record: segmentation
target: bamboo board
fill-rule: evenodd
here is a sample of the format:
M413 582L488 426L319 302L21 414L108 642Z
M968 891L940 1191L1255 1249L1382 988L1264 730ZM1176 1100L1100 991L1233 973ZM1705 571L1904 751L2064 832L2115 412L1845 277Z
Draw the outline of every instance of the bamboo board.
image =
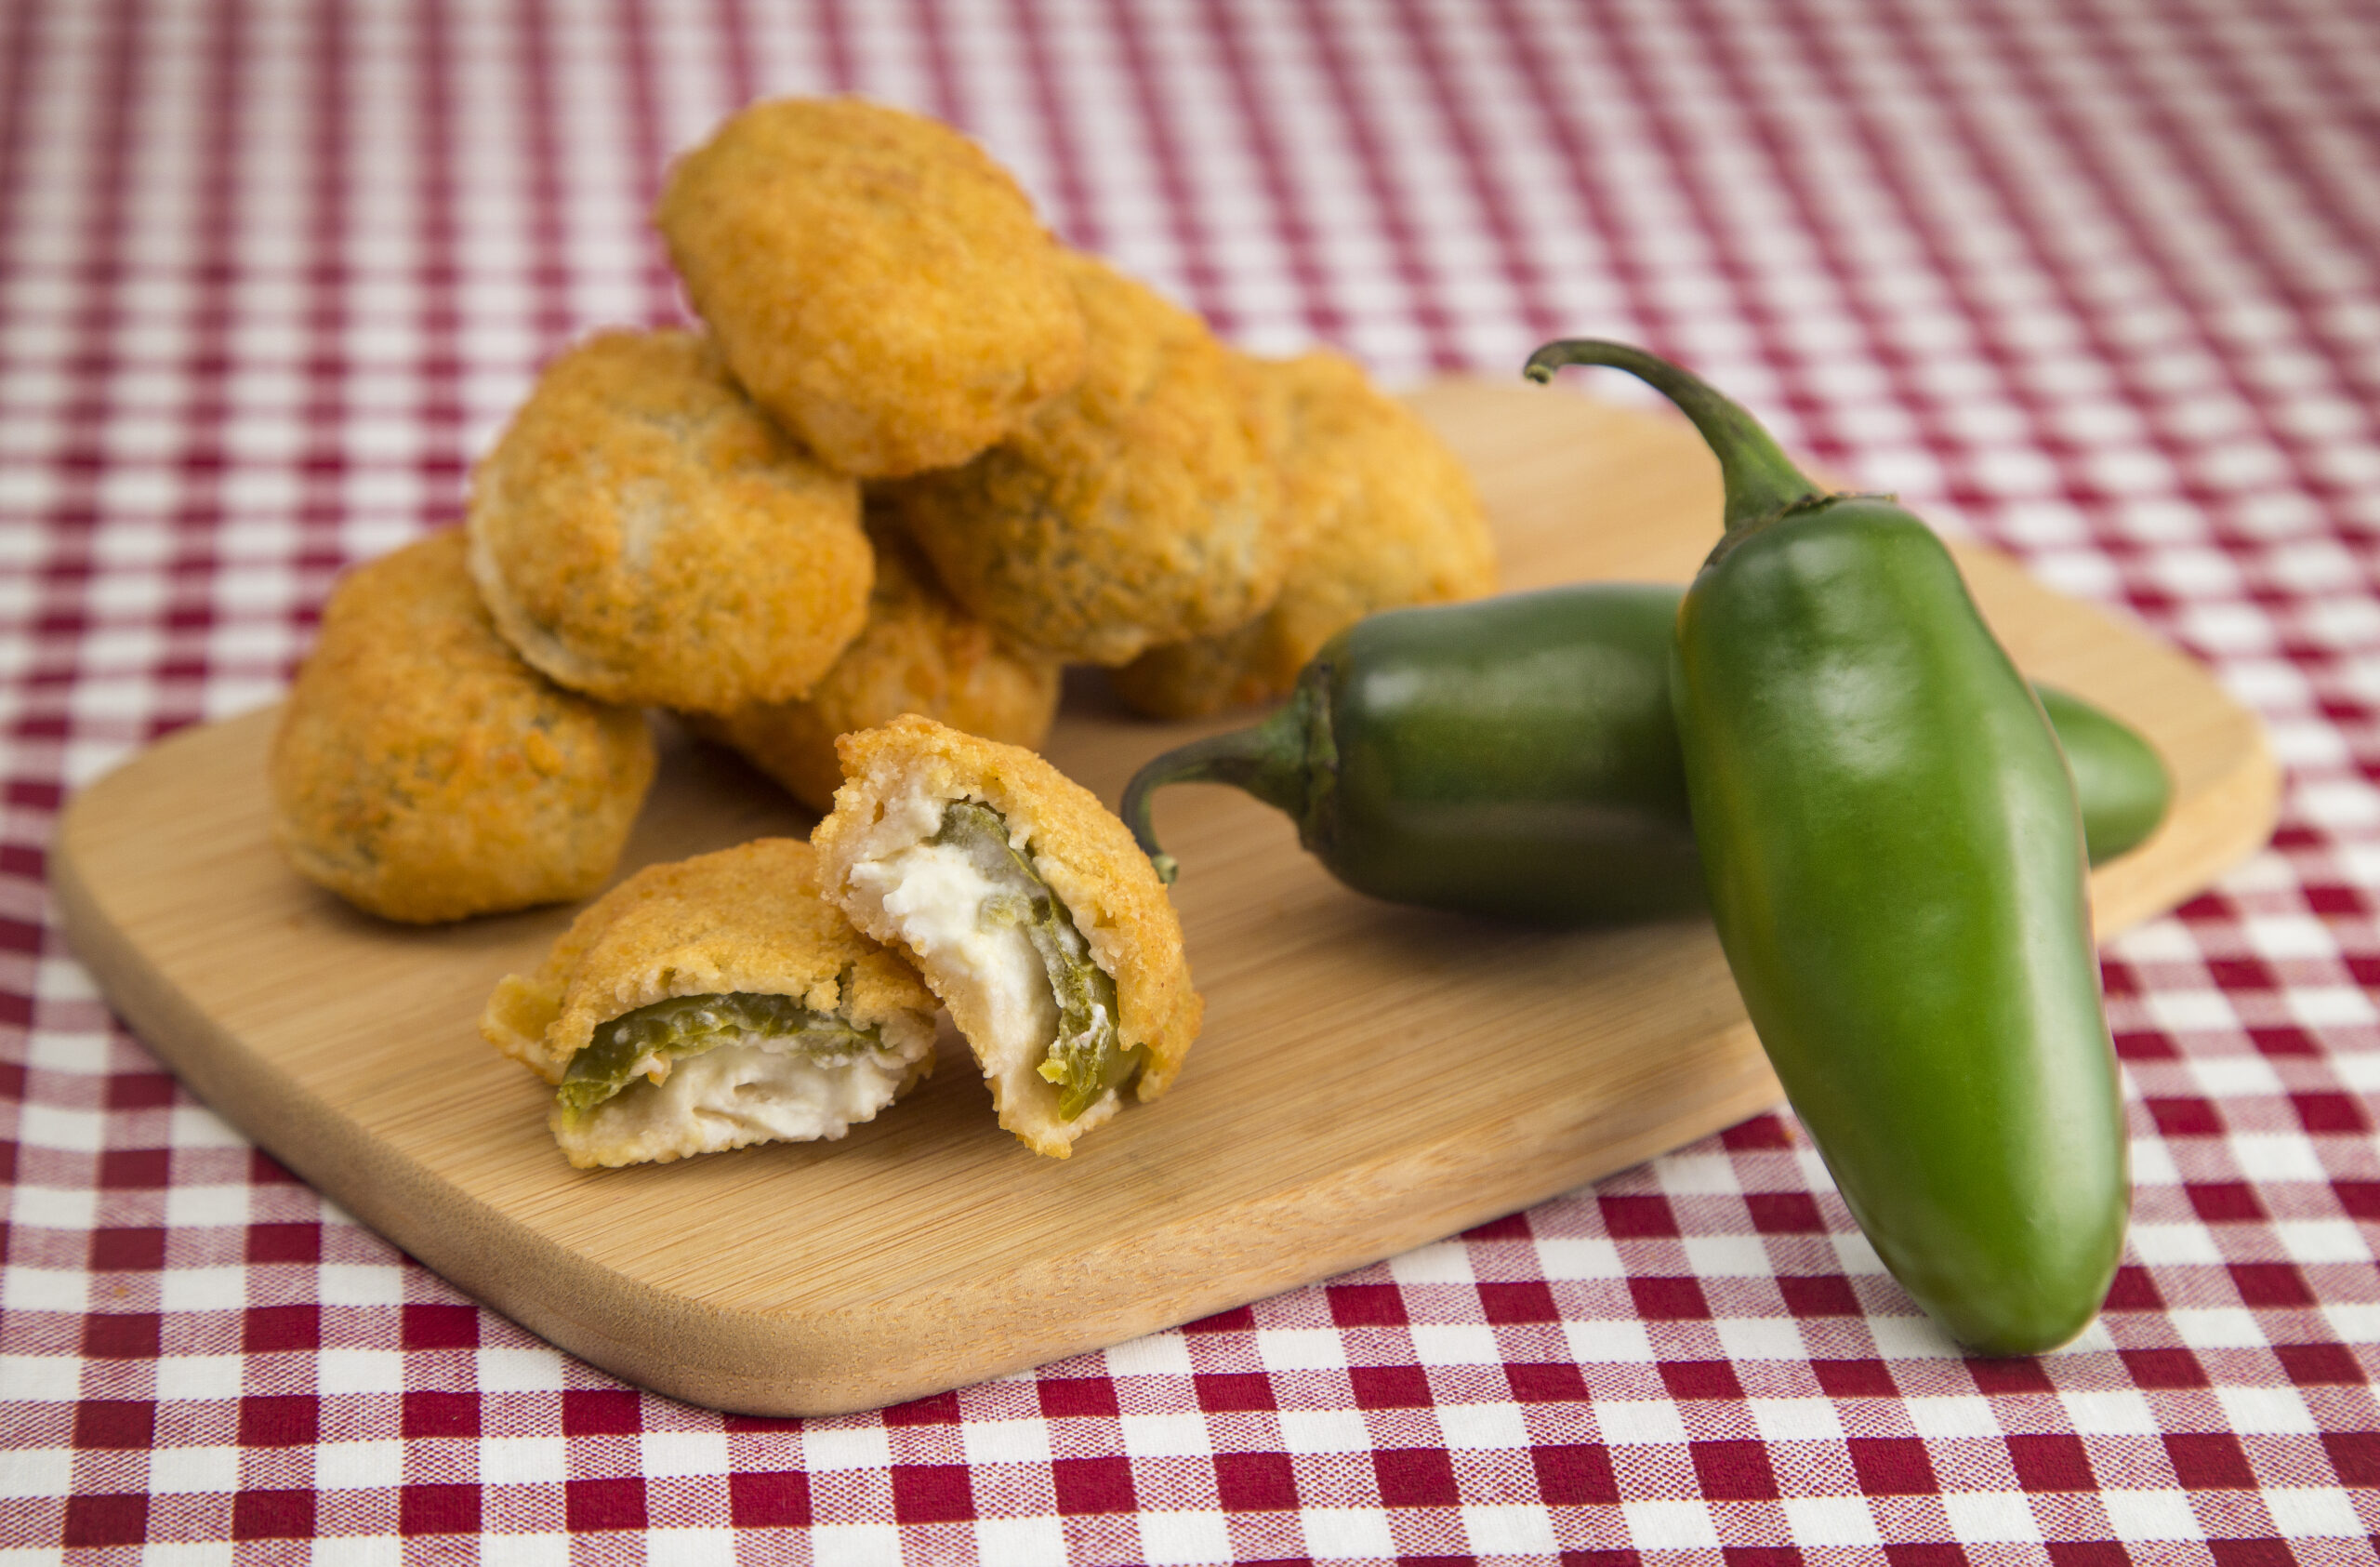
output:
M1534 933L1374 903L1341 889L1301 854L1289 823L1231 790L1184 788L1159 796L1158 828L1186 870L1176 891L1195 975L1209 1002L1205 1032L1173 1093L1086 1137L1069 1162L1038 1159L994 1126L987 1090L948 1036L938 1074L910 1099L837 1143L769 1147L651 1168L575 1172L547 1137L543 1086L479 1042L474 1019L499 975L533 965L572 913L567 908L421 931L364 918L288 872L269 844L262 763L275 716L268 710L175 735L95 783L69 805L51 860L68 936L120 1013L207 1102L350 1212L456 1284L571 1352L629 1380L699 1403L760 1414L820 1414L880 1405L1096 1348L1355 1267L1554 1195L1732 1123L1779 1100L1704 921L1586 934ZM1452 383L1416 399L1473 466L1499 528L1509 589L1593 578L1684 580L1717 534L1717 471L1685 424L1556 391ZM2175 905L2266 839L2278 779L2254 722L2193 665L2129 627L2036 586L1998 557L1962 553L1978 599L2022 667L2108 707L2151 737L2176 774L2177 809L2160 835L2094 879L2103 934ZM724 754L675 738L623 869L811 825L798 808ZM1199 730L1135 721L1078 680L1047 754L1112 804L1139 764Z

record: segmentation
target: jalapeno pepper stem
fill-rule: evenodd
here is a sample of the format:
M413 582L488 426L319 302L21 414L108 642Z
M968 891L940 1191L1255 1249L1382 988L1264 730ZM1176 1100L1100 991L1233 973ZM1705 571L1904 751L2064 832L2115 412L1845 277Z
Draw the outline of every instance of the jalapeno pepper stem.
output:
M1125 787L1119 814L1164 883L1170 884L1178 875L1178 862L1159 847L1151 820L1151 796L1157 788L1179 783L1214 783L1236 787L1303 822L1311 797L1309 769L1312 682L1302 682L1283 707L1255 725L1202 738L1162 754L1141 768Z
M1766 432L1743 409L1689 372L1643 350L1612 340L1560 339L1539 348L1526 363L1524 375L1540 383L1550 382L1557 369L1570 365L1615 367L1649 383L1689 418L1720 461L1725 487L1724 525L1727 533L1824 498L1825 494L1795 467Z

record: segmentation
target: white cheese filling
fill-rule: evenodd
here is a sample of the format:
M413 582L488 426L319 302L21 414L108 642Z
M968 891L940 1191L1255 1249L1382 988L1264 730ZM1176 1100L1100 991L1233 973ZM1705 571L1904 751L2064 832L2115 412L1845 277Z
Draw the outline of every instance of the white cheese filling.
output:
M985 919L982 906L1005 890L985 878L962 848L921 841L881 859L854 865L850 881L880 907L921 964L931 970L945 1001L982 1020L989 1037L970 1039L988 1075L1005 1080L1038 1068L1057 1032L1058 1014L1045 965L1021 923Z
M575 1115L558 1110L551 1119L552 1133L566 1155L582 1167L668 1160L772 1141L838 1139L853 1124L869 1121L910 1085L932 1045L932 1029L921 1022L902 1018L883 1027L888 1048L821 1059L787 1038L745 1032L736 1041L670 1060L661 1081L641 1077L592 1110Z
M867 829L846 877L846 905L857 924L880 939L896 939L911 951L927 981L956 1017L990 1085L1002 1125L1026 1134L1029 1143L1064 1145L1109 1120L1121 1104L1112 1090L1070 1122L1059 1115L1060 1092L1038 1073L1057 1035L1060 1016L1046 965L1021 922L985 917L984 903L991 896L1014 894L987 878L958 844L933 844L950 802L912 779L905 789L880 799L878 819Z

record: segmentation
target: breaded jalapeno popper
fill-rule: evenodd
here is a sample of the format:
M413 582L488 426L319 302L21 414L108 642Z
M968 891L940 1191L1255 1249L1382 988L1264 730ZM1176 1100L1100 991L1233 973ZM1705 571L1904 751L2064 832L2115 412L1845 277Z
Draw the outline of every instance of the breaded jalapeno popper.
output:
M1127 1085L1150 1101L1170 1086L1198 1030L1204 1004L1191 985L1178 921L1160 882L1123 825L1091 794L1033 752L963 734L911 714L838 743L848 779L815 832L824 885L861 930L908 953L968 1040L990 1086L999 1123L1040 1154L1066 1158L1073 1141L1114 1114Z
M1287 408L1280 458L1284 511L1308 538L1270 610L1235 631L1157 645L1115 673L1114 686L1129 704L1152 716L1177 719L1200 716L1228 706L1271 700L1289 692L1304 664L1339 631L1375 611L1480 597L1495 588L1495 551L1483 508L1461 462L1412 410L1374 388L1358 365L1333 352L1318 351L1262 367Z
M318 636L284 707L268 764L275 841L298 872L375 915L407 923L436 923L588 896L611 874L655 771L654 743L642 715L562 690L520 659L496 631L465 569L465 540L459 528L438 533L349 573L330 594Z
M570 1162L581 1168L661 1162L765 1142L838 1138L890 1104L932 1069L935 1003L906 962L858 933L819 892L816 855L800 840L769 839L639 871L581 912L535 976L507 976L486 1005L481 1029L490 1043L556 1086L549 1126Z
M957 129L888 107L846 98L769 101L742 111L673 167L655 218L695 309L718 335L735 375L760 403L840 471L887 477L960 464L1013 430L1035 406L1079 378L1085 354L1082 313L1060 267L1060 252L1013 179Z
M1047 735L1060 697L1062 667L1053 659L1018 648L952 601L908 542L894 533L870 529L878 552L876 585L866 627L806 697L792 702L756 705L721 717L688 716L696 732L732 746L814 811L826 812L843 777L834 746L838 736L883 724L903 712L917 712L985 737L1035 749Z
M1301 542L1292 519L1280 515L1271 454L1273 408L1250 361L1226 349L1198 319L1091 257L1068 257L1091 327L1091 365L1080 385L1036 412L1016 433L964 467L884 487L886 508L921 546L954 598L1018 642L1070 660L1121 665L1153 644L1231 631L1270 604Z
M801 696L832 664L865 622L873 570L855 481L831 471L776 428L729 378L713 344L694 333L603 331L556 358L473 477L469 515L472 572L498 628L526 659L560 683L608 700L715 712Z

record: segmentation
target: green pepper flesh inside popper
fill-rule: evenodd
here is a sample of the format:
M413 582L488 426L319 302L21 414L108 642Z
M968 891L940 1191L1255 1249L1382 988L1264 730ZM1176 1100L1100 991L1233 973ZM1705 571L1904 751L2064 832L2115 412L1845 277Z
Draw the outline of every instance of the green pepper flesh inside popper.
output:
M1145 1046L1121 1047L1117 1035L1117 1000L1114 978L1099 967L1070 912L1025 854L1012 844L1007 821L988 804L963 800L950 803L932 843L959 848L985 881L1000 890L983 904L979 919L1023 930L1045 968L1058 1016L1056 1034L1038 1072L1058 1089L1060 1117L1074 1121L1109 1092L1130 1083L1145 1062Z
M785 1042L787 1046L826 1061L840 1061L883 1047L879 1029L856 1028L842 1018L815 1012L789 995L760 992L725 992L666 998L598 1025L590 1042L573 1055L556 1098L569 1112L585 1114L632 1085L640 1075L639 1064L654 1056L670 1062L754 1035Z
M1977 611L1946 547L1918 518L1884 497L1827 495L1809 483L1745 412L1677 366L1625 345L1582 339L1540 348L1527 368L1540 381L1565 365L1607 365L1644 378L1685 411L1721 461L1726 532L1681 603L1669 685L1715 928L1759 1039L1861 1228L1894 1276L1958 1340L1986 1354L2036 1354L2071 1339L2098 1310L2121 1255L2130 1194L2123 1108L2092 939L2083 834L2069 772L2041 707Z

